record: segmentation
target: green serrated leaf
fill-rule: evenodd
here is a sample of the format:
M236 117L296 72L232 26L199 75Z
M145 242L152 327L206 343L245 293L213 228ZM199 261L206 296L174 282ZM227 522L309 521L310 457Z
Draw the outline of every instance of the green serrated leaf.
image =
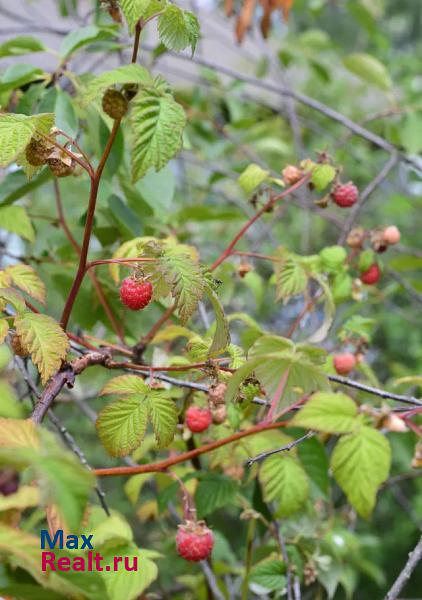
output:
M286 567L281 560L266 560L260 563L259 563L252 568L250 574L250 582L257 584L260 588L264 588L269 592L276 591L280 591L284 589L286 584L286 576L285 578Z
M258 165L254 163L252 163L245 169L238 179L239 184L246 196L251 196L254 191L263 183L269 179L270 173L268 170L265 170Z
M151 391L148 396L148 405L149 415L157 443L159 447L166 447L172 442L177 426L177 410L174 401L164 396L162 392L158 391Z
M337 443L331 457L331 468L336 481L346 494L349 501L358 513L364 518L368 518L372 512L375 504L378 487L388 478L391 462L391 449L388 439L378 431L370 427L363 426L357 431L341 438Z
M308 496L309 492L309 482L306 473L298 460L292 456L287 456L279 454L266 459L260 468L259 473L259 478L263 491L264 500L267 502L277 502L278 506L276 513L276 517L286 517L296 512L302 507Z
M339 393L317 392L310 397L306 403L292 419L292 425L329 433L347 433L355 430L359 424L357 407L354 401L345 394Z
M109 395L113 394L122 395L128 395L136 393L145 394L151 389L149 387L140 376L134 375L121 375L113 378L107 382L100 392L100 395Z
M154 560L162 556L157 552L138 548L133 542L128 544L104 548L101 553L104 557L103 565L104 569L101 574L105 582L107 590L107 597L111 600L135 600L143 595L143 593L158 576L158 568ZM137 558L138 568L129 572L122 569L114 572L115 556L125 556L129 557L129 565L133 564L133 559Z
M390 76L386 68L378 59L371 55L363 53L354 53L343 58L343 63L348 70L365 81L385 91L390 91L392 84Z
M80 100L82 106L87 107L97 98L103 94L108 88L114 85L136 84L148 86L153 86L153 80L147 69L137 64L132 64L119 67L113 70L104 72L90 81L83 93Z
M298 454L302 464L310 479L315 485L319 492L326 498L328 498L329 490L329 463L327 453L324 445L315 436L306 440L298 445Z
M290 340L276 336L266 335L260 337L250 349L248 361L235 372L229 380L226 396L226 401L232 401L235 397L242 382L254 373L270 397L274 395L283 376L285 378L282 396L276 410L293 402L302 395L312 392L316 389L329 389L328 381L322 369L321 361L325 355L324 351L302 344L295 345Z
M279 259L275 264L275 271L277 291L277 299L285 299L295 295L301 294L306 290L308 282L308 275L303 263L299 257L283 248L279 248L276 255Z
M41 40L32 36L28 36L17 36L5 42L0 45L0 58L11 56L20 56L25 54L45 51L46 47Z
M32 243L35 241L35 233L31 222L25 208L21 206L6 206L1 208L0 209L0 228L12 233L16 234Z
M124 456L129 454L140 445L145 435L148 417L148 405L137 395L133 395L117 401L110 404L99 412L96 424L97 431L103 445L112 456Z
M216 325L212 343L207 354L211 357L224 351L230 342L230 337L229 326L224 311L223 307L217 295L211 287L207 284L205 287L205 292L210 300L213 307L216 319Z
M132 116L132 124L134 140L132 154L132 172L133 180L137 181L151 168L159 171L175 156L182 146L182 135L186 122L186 116L184 110L173 98L170 94L163 94L152 88L141 89L133 101Z
M118 394L126 397L105 407L99 414L97 421L97 428L101 441L109 452L115 456L123 456L128 454L140 445L145 435L148 419L151 423L159 447L167 446L173 439L177 424L177 411L174 401L168 398L162 390L153 390L139 377L135 375L123 375L111 379L102 389L101 394Z
M160 13L167 5L167 0L119 0L122 10L128 24L130 32L132 32L140 18L147 19L151 18L152 16Z
M115 32L111 29L100 28L94 25L89 25L85 27L80 27L71 31L71 32L64 37L60 45L59 53L62 59L66 59L78 49L92 43L107 39L115 35Z
M238 486L233 480L226 476L216 473L210 472L200 479L199 484L195 493L195 504L197 509L198 517L202 518L216 510L230 504L233 500L237 492Z
M184 245L170 243L163 246L162 253L154 264L151 270L151 280L155 288L161 289L165 295L170 290L176 304L182 324L185 324L196 309L199 301L203 295L205 287L205 280L199 264L194 256L196 252L194 249ZM148 266L145 271L148 272Z
M58 371L66 355L69 348L69 342L67 337L60 325L50 316L36 313L26 312L15 317L15 325L17 334L21 337L24 347L28 349L31 355L32 360L39 370L43 384L46 383L51 376Z
M161 14L158 19L158 31L160 40L165 47L172 51L178 52L190 46L193 54L199 37L199 23L195 15L191 12L180 8L170 3Z

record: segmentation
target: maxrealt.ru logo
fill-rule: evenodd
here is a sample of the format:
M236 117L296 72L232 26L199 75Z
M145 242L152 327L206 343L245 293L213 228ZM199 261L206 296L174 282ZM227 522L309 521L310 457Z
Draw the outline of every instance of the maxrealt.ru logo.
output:
M41 556L41 566L43 572L49 571L84 571L88 572L97 571L138 571L138 557L134 556L130 557L126 556L114 556L111 564L104 564L104 557L98 552L94 552L93 539L94 535L64 535L63 530L57 530L53 537L48 530L41 530L40 536ZM88 552L83 554L72 556L67 556L57 555L55 551L64 549L71 550L83 550ZM52 551L44 551L47 547Z

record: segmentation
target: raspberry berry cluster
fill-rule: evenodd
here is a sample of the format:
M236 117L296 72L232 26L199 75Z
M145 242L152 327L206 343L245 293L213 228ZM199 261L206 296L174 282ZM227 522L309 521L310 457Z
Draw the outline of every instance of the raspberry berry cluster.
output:
M122 282L120 288L120 297L123 304L131 310L136 311L140 310L146 307L151 301L153 293L153 287L151 283L143 278L138 278L134 275L126 278Z
M212 551L214 543L214 537L211 530L207 527L204 521L187 521L179 526L176 538L176 548L179 555L185 559L192 562L198 562L207 559L210 555Z

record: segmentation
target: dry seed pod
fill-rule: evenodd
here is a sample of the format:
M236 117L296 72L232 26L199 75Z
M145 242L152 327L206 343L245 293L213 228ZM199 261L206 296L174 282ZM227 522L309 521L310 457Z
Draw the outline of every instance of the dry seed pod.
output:
M346 241L348 246L352 248L358 248L356 249L362 248L365 237L365 230L361 227L356 227L351 230L347 237Z
M393 432L404 432L408 431L408 429L403 419L402 419L393 413L391 413L385 417L382 422L382 426Z
M40 138L33 137L30 141L25 150L25 155L26 159L30 165L35 166L41 166L45 164L53 148L53 146Z
M121 119L126 113L128 109L128 101L124 95L119 91L113 88L108 88L104 94L102 101L102 108L105 113L113 119Z
M59 158L50 158L47 162L50 169L54 176L60 178L69 176L73 174L75 166L75 162L71 161L70 164Z
M227 410L225 405L224 404L220 404L220 405L211 409L212 415L212 420L214 424L221 424L226 420L227 414Z
M224 405L225 403L225 395L227 388L227 383L221 382L210 387L208 393L208 399L211 406Z
M238 268L238 275L242 278L244 278L253 268L251 264L249 262L242 260Z
M372 247L374 251L374 252L381 253L385 252L387 249L388 245L383 236L383 231L377 230L376 230L371 233L371 239L370 237Z
M29 355L29 353L22 342L22 341L21 337L16 334L14 334L11 339L11 347L15 355L22 357L25 357Z

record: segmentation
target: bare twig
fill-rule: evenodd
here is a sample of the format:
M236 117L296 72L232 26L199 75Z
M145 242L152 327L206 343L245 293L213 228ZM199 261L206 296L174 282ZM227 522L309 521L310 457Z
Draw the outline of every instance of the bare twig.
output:
M244 466L250 467L257 462L261 462L267 458L278 453L289 451L296 446L315 435L315 431L310 431L301 437L281 447L264 452L261 453L253 457L248 458Z
M32 420L36 423L41 423L45 415L64 386L73 387L76 375L80 374L88 367L92 365L106 364L110 359L110 355L104 352L90 352L81 357L76 359L70 363L66 363L58 373L54 375L49 383L45 388L31 416Z
M397 394L371 386L343 377L335 375L328 375L329 380L350 387L355 388L373 395L379 396L384 399L391 399L400 402L417 406L422 406L422 401L414 397Z
M412 574L417 565L422 559L422 535L414 549L409 555L408 561L399 575L391 588L383 600L396 600Z

